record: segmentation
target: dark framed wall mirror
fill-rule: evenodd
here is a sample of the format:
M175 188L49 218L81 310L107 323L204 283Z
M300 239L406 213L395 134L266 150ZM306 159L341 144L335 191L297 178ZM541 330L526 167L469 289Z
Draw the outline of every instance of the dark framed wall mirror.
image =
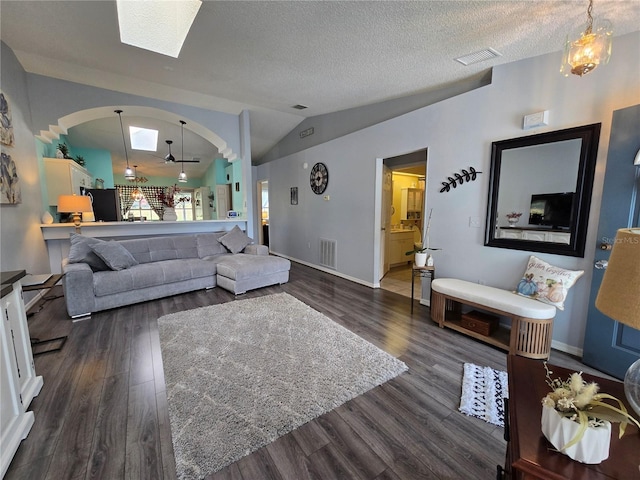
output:
M578 127L494 142L492 144L490 182L485 239L486 246L582 257L584 254L592 190L601 125L597 123Z

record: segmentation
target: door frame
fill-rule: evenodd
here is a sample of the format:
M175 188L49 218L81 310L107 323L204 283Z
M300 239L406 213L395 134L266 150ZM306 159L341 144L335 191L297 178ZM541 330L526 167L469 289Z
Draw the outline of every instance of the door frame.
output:
M380 288L381 273L383 268L383 262L381 262L381 250L383 243L381 239L382 233L382 215L383 211L382 204L382 196L384 177L383 166L385 160L421 152L425 152L425 188L423 198L423 212L426 212L427 205L428 187L429 147L425 146L412 151L384 157L376 157L375 162L374 208L373 256L373 288ZM394 168L419 164L420 162L408 160L406 163L400 163L389 167L393 173ZM421 232L426 228L426 215L423 215Z

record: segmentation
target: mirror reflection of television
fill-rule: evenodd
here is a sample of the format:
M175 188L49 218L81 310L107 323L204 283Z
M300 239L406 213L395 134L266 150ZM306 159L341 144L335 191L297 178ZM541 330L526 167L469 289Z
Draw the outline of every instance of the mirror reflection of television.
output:
M548 226L552 228L563 229L570 229L572 222L572 217L574 197L574 193L569 192L559 193L535 194L531 196L531 202L529 220L529 224L533 225Z

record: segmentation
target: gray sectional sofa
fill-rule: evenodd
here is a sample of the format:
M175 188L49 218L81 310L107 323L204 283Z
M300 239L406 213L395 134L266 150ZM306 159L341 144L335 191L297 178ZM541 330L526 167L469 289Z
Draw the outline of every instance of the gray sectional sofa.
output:
M250 244L251 240L236 226L233 231L186 235L142 238L116 241L108 241L72 234L69 257L63 260L62 267L64 275L62 281L67 309L70 316L75 318L99 311L191 291L219 286L236 294L270 285L286 283L289 277L290 262L286 259L269 255L267 246Z

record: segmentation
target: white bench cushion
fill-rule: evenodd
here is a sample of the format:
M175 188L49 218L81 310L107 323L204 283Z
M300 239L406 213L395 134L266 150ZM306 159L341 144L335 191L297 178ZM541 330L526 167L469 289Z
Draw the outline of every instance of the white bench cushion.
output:
M464 301L464 300L522 317L534 319L550 319L555 317L556 309L553 305L544 304L535 300L519 296L509 291L488 286L476 284L471 282L457 279L447 278L435 279L431 284L431 288L435 291Z

